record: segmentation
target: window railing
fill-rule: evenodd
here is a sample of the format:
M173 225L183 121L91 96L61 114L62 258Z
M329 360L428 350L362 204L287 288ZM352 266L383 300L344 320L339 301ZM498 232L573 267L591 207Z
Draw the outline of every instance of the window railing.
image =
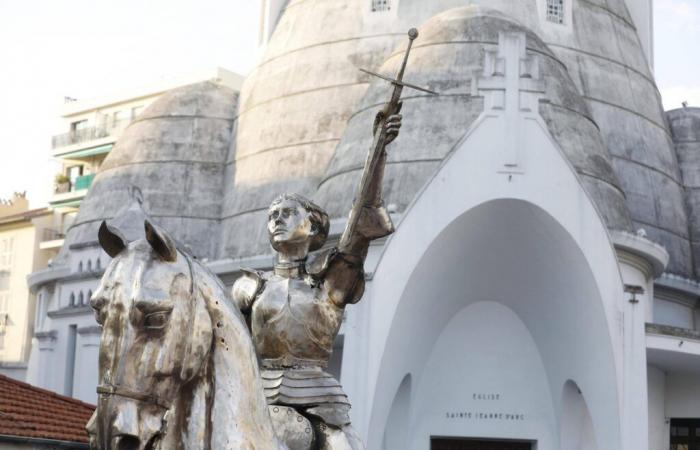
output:
M95 174L87 174L89 175L85 175L77 177L74 184L74 189L72 190L80 190L87 189L90 187L95 176Z
M47 228L43 230L43 241L51 241L65 238L65 234L60 232L59 230Z
M130 123L131 119L125 119L105 125L96 127L88 127L81 129L58 135L52 136L52 148L54 149L80 143L111 136L116 134L125 128Z

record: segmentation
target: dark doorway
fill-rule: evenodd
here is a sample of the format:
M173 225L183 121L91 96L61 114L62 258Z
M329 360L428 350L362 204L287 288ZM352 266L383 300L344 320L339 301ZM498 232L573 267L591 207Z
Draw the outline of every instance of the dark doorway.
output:
M532 443L519 441L507 440L479 440L471 439L449 438L433 438L431 440L431 450L532 450Z
M671 450L700 450L700 419L671 419L670 430L671 437L670 435Z

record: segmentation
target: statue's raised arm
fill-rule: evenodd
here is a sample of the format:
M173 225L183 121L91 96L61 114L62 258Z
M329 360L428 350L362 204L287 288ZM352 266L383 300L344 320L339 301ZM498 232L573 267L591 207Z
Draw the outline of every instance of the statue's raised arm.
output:
M314 449L364 449L350 422L349 414L350 404L339 383L326 370L343 317L345 306L360 301L364 291L364 263L371 240L391 234L393 226L388 213L383 206L381 190L386 158L386 146L397 136L401 125L401 89L409 84L401 82L412 40L418 36L413 29L409 33L410 42L397 79L387 79L394 85L391 97L375 120L373 141L346 228L337 247L310 254L323 248L329 233L329 217L321 207L301 195L289 193L280 195L269 205L267 226L270 243L275 252L274 269L269 272L247 271L234 283L232 297L241 312L248 316L253 342L262 367L262 376L266 398L272 407L273 419L299 416L307 418L313 426L315 443ZM285 436L289 426L283 423L276 430L280 436ZM289 448L308 448L294 444ZM282 408L294 408L285 412Z
M398 134L401 123L400 111L402 104L400 99L403 88L407 87L432 94L435 92L403 82L403 77L413 41L419 36L417 30L413 29L408 31L409 42L402 62L395 80L363 69L366 73L389 81L393 86L391 97L376 117L374 125L372 146L369 151L353 205L349 215L348 222L339 242L337 253L342 261L334 266L330 265L324 279L325 286L331 294L332 300L339 305L358 302L362 294L364 282L356 279L358 272L362 273L362 267L368 251L370 241L391 234L394 229L391 219L382 201L382 184L387 156L386 147Z

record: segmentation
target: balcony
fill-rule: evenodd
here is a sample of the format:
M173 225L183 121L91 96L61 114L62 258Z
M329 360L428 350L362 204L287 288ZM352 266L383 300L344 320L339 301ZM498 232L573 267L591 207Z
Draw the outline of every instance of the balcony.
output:
M64 242L65 234L56 229L46 228L43 230L41 242L40 241L39 248L43 250L60 248Z
M74 186L74 191L82 190L86 190L90 187L95 176L95 174L90 174L77 177Z
M646 323L646 332L647 363L668 372L700 373L700 332L684 328L665 325Z
M60 207L78 207L84 197L87 193L96 174L88 174L76 178L73 184L67 183L58 186L52 198L49 203L51 207L55 208Z
M79 153L76 158L97 154L100 152L107 153L111 147L106 145L113 143L123 130L132 120L124 119L108 125L88 127L62 134L53 136L52 141L53 156L72 157L71 153ZM87 151L91 148L95 148L98 153Z

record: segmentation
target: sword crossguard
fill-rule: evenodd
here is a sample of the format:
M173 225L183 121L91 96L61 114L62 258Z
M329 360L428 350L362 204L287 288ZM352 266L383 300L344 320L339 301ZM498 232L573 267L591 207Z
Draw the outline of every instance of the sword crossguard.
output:
M419 36L418 30L415 28L411 28L408 33L409 42L400 68L395 78L391 78L372 71L360 68L359 70L372 76L378 77L389 82L400 89L406 87L433 95L438 95L438 93L431 90L414 85L403 81L403 77L407 64L413 41Z

